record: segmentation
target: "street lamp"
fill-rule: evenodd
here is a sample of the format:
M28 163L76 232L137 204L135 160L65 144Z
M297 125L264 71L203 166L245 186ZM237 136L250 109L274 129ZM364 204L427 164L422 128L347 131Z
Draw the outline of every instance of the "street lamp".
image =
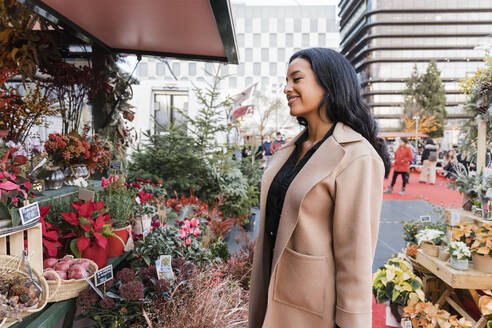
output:
M416 123L415 138L416 136L415 141L415 149L418 154L418 126L420 117L421 116L417 115L412 117L414 118L412 119L416 120Z

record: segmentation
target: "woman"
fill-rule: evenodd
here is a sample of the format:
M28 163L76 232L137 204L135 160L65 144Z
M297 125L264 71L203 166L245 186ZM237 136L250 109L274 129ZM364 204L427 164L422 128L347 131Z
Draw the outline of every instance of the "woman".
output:
M434 144L434 141L430 138L428 138L425 145L423 150L421 160L422 158L422 169L421 173L419 177L419 183L425 183L427 182L431 184L435 184L436 176L436 168L438 155L438 146Z
M359 85L355 71L345 58L333 50L321 48L312 48L297 52L290 58L285 89L290 111L306 129L274 154L270 166L263 175L261 197L261 222L255 250L250 295L249 328L268 327L321 327L362 328L371 326L372 286L372 262L377 239L384 177L389 171L391 164L383 141L377 138L377 127L368 107L361 99Z
M411 150L408 146L408 139L402 136L400 144L394 155L394 170L391 184L385 192L389 194L393 192L393 188L396 182L398 175L402 175L402 188L399 194L402 195L404 194L406 185L408 182L409 173L410 169L410 163L413 159L413 155Z
M449 150L446 154L446 155L443 161L442 165L444 172L443 176L444 176L448 179L452 178L456 172L456 167L457 169L458 163L454 150Z

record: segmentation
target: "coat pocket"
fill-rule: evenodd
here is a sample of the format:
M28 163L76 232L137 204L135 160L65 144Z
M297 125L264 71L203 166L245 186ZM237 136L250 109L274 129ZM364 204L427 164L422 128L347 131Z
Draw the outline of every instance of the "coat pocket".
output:
M274 284L274 300L323 317L325 306L325 296L327 285L327 257L323 256L310 256L299 253L289 248L286 248L280 259L277 266Z

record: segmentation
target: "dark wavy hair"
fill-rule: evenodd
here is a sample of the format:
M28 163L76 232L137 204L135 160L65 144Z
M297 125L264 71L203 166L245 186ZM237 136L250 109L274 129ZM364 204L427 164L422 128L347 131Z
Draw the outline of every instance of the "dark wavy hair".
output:
M385 169L385 176L387 177L391 168L391 161L383 139L377 137L378 131L377 123L373 117L368 106L362 98L358 79L355 71L349 61L336 51L326 48L310 48L301 50L292 55L288 62L290 63L297 58L303 58L309 62L319 84L325 91L323 98L318 110L319 112L324 106L326 109L326 116L332 122L341 122L349 126L368 140L375 149L383 161ZM298 120L301 125L307 126L307 120L302 117L297 117Z

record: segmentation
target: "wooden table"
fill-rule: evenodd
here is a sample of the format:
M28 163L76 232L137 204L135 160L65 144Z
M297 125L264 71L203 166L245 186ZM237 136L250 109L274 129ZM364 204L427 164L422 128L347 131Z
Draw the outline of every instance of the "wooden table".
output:
M482 328L486 326L487 320L482 316L477 323L461 306L456 300L452 298L455 289L466 289L471 290L492 289L492 274L481 272L474 269L471 263L467 271L457 270L451 267L449 263L440 260L436 257L429 256L419 249L417 252L416 262L429 271L446 284L446 289L436 302L440 306L446 303L455 309L459 313L468 320L474 323L473 328Z

